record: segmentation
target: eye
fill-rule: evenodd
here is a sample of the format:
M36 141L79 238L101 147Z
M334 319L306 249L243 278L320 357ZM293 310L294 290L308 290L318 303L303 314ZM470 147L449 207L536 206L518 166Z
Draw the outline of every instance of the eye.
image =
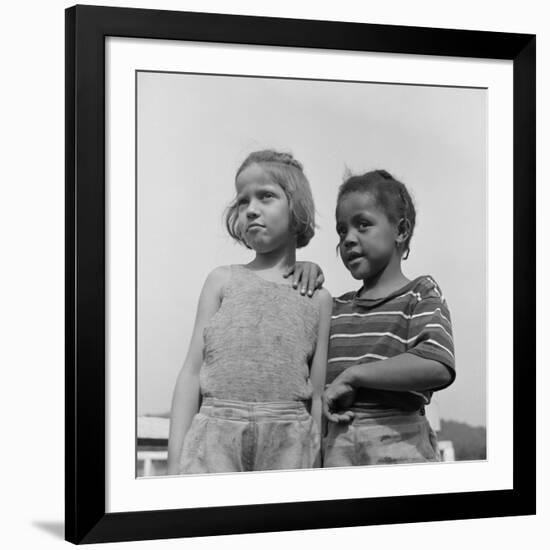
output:
M237 206L240 207L245 206L247 203L248 205L248 199L244 197L241 197L237 199Z
M358 222L358 226L360 230L365 230L371 225L370 222L369 222L365 220L361 220Z
M346 234L346 230L345 226L337 226L336 228L337 234L341 236L341 237L345 235Z
M264 191L263 193L262 191L261 198L264 199L270 199L275 197L275 194L269 191Z

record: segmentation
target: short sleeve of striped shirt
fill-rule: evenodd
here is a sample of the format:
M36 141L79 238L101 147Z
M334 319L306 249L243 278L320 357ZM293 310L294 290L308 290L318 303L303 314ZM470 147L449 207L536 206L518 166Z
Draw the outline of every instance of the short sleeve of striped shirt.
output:
M436 389L438 390L451 384L455 378L455 368L454 349L450 313L445 300L439 288L432 280L428 279L433 285L428 291L422 292L423 296L414 306L409 323L409 338L410 346L407 352L423 358L438 361L448 368L452 376L448 384Z

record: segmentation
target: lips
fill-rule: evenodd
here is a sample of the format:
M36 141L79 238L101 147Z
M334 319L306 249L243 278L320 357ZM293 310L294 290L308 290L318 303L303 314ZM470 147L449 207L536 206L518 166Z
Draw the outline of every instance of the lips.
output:
M251 230L251 229L260 228L264 228L266 227L262 225L257 223L251 223L253 224L249 224L246 229L247 232Z
M363 255L358 252L349 252L346 257L346 261L348 264L353 262L358 259L363 258Z

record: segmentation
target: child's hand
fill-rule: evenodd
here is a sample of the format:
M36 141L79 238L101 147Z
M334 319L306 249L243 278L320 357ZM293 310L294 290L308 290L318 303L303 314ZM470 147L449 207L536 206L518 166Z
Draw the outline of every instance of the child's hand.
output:
M314 263L305 261L306 262L296 262L282 277L288 277L294 273L292 286L296 289L300 286L300 291L302 295L312 296L316 290L321 288L325 280L324 275L319 265Z
M355 416L353 411L347 410L354 404L356 393L356 389L349 383L336 379L325 389L322 400L323 402L323 413L330 421L338 423L346 423L351 421Z

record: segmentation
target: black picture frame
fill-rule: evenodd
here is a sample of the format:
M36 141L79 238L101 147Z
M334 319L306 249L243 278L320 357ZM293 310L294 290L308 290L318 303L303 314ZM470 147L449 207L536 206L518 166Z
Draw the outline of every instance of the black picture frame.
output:
M536 40L534 35L213 14L88 6L77 6L66 9L66 454L65 519L67 540L76 544L104 542L416 522L534 514L536 510L535 291L535 82ZM504 490L252 505L118 513L106 513L105 428L106 285L105 240L105 38L109 36L376 52L513 60L513 222L514 226L513 289L514 370L513 427L513 489Z

